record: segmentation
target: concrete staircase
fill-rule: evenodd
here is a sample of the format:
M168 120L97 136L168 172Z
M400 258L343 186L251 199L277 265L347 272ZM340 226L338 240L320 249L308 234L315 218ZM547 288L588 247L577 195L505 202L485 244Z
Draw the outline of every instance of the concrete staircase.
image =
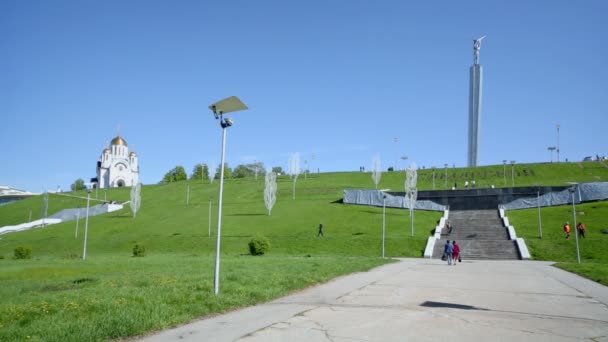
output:
M441 239L436 242L433 253L433 258L441 258L447 240L451 241L456 240L461 249L461 256L463 260L505 260L520 259L520 257L515 241L510 240L508 234L507 230L503 225L497 209L491 210L476 210L450 211L448 219L454 228L449 236L446 229L442 232Z

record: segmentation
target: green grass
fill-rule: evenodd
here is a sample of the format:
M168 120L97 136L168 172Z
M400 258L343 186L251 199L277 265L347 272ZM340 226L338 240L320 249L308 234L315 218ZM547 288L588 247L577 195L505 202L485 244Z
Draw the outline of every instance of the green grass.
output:
M572 209L571 205L541 208L542 240L540 237L540 233L537 209L514 210L506 213L511 224L515 226L517 235L525 239L533 259L557 261L561 262L556 266L576 273L608 286L608 254L605 249L608 244L608 234L601 231L608 231L608 201L601 201L576 205L577 221L583 221L587 227L586 238L579 238L579 248L581 264L577 263L576 244L574 233L569 239L565 239L563 228L564 222L569 221L574 228Z
M214 258L177 254L167 254L141 258L117 257L98 257L87 261L42 259L6 263L2 265L0 295L3 299L0 308L0 341L93 341L128 337L177 325L201 316L223 312L239 307L267 301L298 289L323 282L340 275L369 269L387 262L377 258L331 258L230 256L223 260L221 276L221 295L217 296L213 294L213 279L209 274L214 262Z
M303 175L297 180L296 199L292 199L292 181L286 176L279 177L277 202L269 216L263 202L264 179L238 179L225 181L221 252L221 284L219 297L212 294L217 222L217 200L219 183L190 182L190 201L186 206L187 182L145 186L142 190L142 204L137 218L133 218L129 207L117 212L89 218L87 260L82 261L84 220L80 220L77 238L75 221L0 236L0 341L42 340L49 341L103 340L133 336L187 322L193 319L268 300L340 275L366 270L390 261L381 259L382 208L340 204L344 188L373 188L370 173L351 172ZM412 238L409 212L399 209L387 209L386 255L390 257L421 257L428 237L441 216L440 212L416 211L415 216L415 233ZM595 181L608 179L608 168L602 163L516 165L515 181L517 185L563 185L565 181ZM27 222L31 210L33 220L42 217L42 196L35 197L0 207L0 227ZM475 179L479 187L503 184L503 165L469 169L448 169L448 185ZM77 197L49 194L49 215L62 209L86 206L86 192L76 192ZM605 261L598 248L589 248L599 236L595 232L595 220L586 221L590 235L583 250L585 263ZM248 256L248 241L256 235L266 236L271 244L267 255L259 257ZM403 192L405 176L403 172L383 173L379 188ZM92 198L125 201L129 199L129 189L111 189L92 193ZM419 190L433 189L432 169L419 170ZM12 260L13 250L20 246L31 247L33 260ZM147 256L139 258L131 257L134 244L144 244ZM572 241L561 241L558 236L554 243L563 245L559 255L569 255ZM445 182L443 169L437 169L435 176L436 189L442 189ZM319 222L325 226L325 238L316 238ZM551 224L560 233L562 217ZM212 199L211 230L209 235L209 203ZM551 254L534 255L538 258L552 258ZM524 236L518 224L518 234Z

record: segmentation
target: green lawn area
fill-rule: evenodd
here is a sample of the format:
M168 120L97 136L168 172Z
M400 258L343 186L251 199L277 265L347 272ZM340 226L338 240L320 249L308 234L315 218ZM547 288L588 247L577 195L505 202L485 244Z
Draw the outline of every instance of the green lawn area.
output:
M608 286L608 254L605 249L608 244L608 201L601 201L576 205L577 220L585 223L587 230L584 238L579 238L579 249L581 264L577 263L576 244L574 233L567 241L563 231L563 226L566 221L573 223L573 214L571 205L555 207L541 208L542 236L541 240L537 209L514 210L506 213L511 224L515 226L517 235L525 239L533 259L542 260L558 261L557 267L576 273Z
M349 273L363 271L392 261L380 258L382 245L382 208L341 204L343 190L349 188L374 188L370 173L344 172L301 175L296 184L296 198L292 199L292 180L286 176L279 177L277 200L270 217L263 201L264 179L230 179L225 182L222 227L220 295L216 296L213 292L219 182L182 182L142 187L142 207L134 219L129 206L120 211L89 218L87 260L83 261L84 218L77 224L73 221L23 232L0 235L0 341L65 341L104 340L134 336L184 323L193 319L265 301ZM535 233L534 211L514 211L508 213L520 236L525 237L535 258L572 263L573 240L565 241L561 236L561 226L568 215L568 208L543 208L545 232L541 241ZM408 210L387 209L386 256L391 257L422 257L426 242L442 213L421 211L415 212L415 233L412 237ZM583 182L608 179L608 167L599 163L515 165L516 185L563 185L563 180ZM606 217L606 202L581 205L590 237L581 243L582 264L598 272L606 262L602 247L606 245L606 235L600 233L601 216ZM443 178L445 169L435 169L436 190L444 184L462 183L475 178L479 187L493 185L502 186L505 174L502 165L469 169L448 168L448 179ZM0 226L19 224L42 216L42 196L35 197L0 207ZM50 194L48 214L53 214L63 208L86 207L86 192L75 192L68 195ZM384 172L379 188L404 191L405 172ZM248 254L248 241L257 234L266 237L272 246L266 255L253 257ZM92 191L92 199L129 200L129 188ZM433 189L433 169L419 169L419 190ZM13 261L13 251L19 246L31 248L33 259ZM134 244L146 245L146 257L131 257ZM319 223L325 225L325 237L316 237ZM590 278L605 282L605 273ZM211 225L209 230L209 200L212 204ZM188 184L190 188L189 206L185 203Z

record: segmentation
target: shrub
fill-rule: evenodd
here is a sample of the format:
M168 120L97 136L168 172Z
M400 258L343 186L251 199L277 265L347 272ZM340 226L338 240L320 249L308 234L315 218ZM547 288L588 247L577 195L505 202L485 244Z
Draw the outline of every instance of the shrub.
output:
M14 259L31 259L32 250L28 247L16 247L14 251Z
M144 257L145 255L146 250L144 245L137 243L139 244L135 244L133 248L133 256L136 257Z
M257 236L257 237L252 238L250 242L249 243L249 250L251 255L262 255L266 253L269 249L270 246L268 241L265 237L261 236Z

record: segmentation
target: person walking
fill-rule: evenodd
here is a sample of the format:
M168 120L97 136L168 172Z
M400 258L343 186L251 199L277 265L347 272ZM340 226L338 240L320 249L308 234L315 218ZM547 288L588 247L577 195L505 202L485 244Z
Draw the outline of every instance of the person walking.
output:
M324 228L322 223L320 223L318 229L318 233L317 237L321 236L322 238L324 235Z
M444 248L444 253L447 257L448 266L449 265L451 265L453 260L453 246L448 239Z
M566 239L569 239L570 237L571 232L571 228L568 221L564 224L564 225L563 229L565 234Z
M581 222L579 222L576 227L577 230L579 234L582 238L586 238L585 237L586 226Z
M455 242L457 241L453 241L453 264L456 265L460 260L460 246Z

